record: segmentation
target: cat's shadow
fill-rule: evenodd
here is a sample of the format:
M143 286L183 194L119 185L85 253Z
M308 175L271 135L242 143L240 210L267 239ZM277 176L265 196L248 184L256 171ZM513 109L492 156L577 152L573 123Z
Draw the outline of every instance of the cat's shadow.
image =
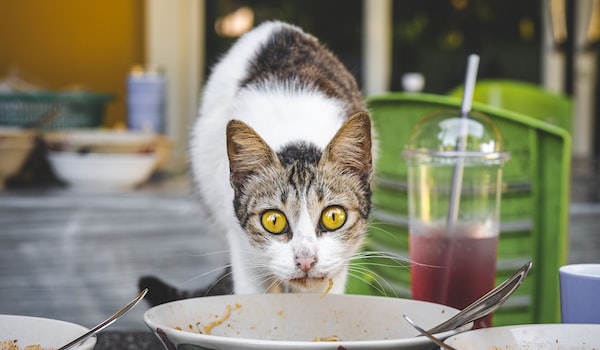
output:
M145 297L145 301L151 306L154 306L173 301L191 298L208 296L233 294L233 281L231 277L231 271L229 267L225 269L226 270L204 289L192 290L184 290L168 284L158 277L151 275L142 276L138 281L138 289L148 288L148 292Z

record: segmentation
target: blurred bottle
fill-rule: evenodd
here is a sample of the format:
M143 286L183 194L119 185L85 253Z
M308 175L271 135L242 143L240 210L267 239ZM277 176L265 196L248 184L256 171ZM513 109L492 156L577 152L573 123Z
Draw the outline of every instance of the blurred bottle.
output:
M129 130L136 130L154 133L164 133L166 128L165 122L166 100L166 76L158 69L145 69L139 65L135 65L127 76L127 122Z

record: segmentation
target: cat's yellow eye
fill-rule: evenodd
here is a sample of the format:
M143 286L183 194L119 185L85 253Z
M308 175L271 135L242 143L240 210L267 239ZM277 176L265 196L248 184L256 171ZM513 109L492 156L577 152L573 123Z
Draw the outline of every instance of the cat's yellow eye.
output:
M280 211L276 210L267 210L262 214L261 218L261 222L264 229L273 234L279 234L284 232L287 228L287 219L284 214Z
M321 215L321 223L324 228L331 231L341 228L345 222L347 217L346 212L343 207L337 206L330 206L323 211Z

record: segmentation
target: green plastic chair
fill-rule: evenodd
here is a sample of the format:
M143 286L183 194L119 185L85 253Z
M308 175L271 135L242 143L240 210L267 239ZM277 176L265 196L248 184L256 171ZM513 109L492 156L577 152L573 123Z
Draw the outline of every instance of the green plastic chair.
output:
M529 116L560 127L572 133L572 103L571 99L564 95L552 92L538 85L526 82L502 79L489 79L477 81L474 91L473 101L479 102L521 113ZM463 94L463 86L460 86L450 91L449 95L455 97L461 98Z
M567 262L568 202L571 140L568 131L549 123L521 114L475 102L472 108L489 116L496 124L505 139L505 148L510 154L510 160L504 165L498 262L497 283L506 279L527 261L533 261L533 268L521 287L493 317L494 325L560 322L558 268ZM367 98L379 142L379 150L375 170L376 175L373 190L373 211L364 253L371 257L353 262L346 292L352 294L381 295L410 298L410 275L408 259L408 226L407 165L401 154L408 140L411 129L421 117L439 109L454 109L458 115L460 99L447 96L424 94L391 93ZM379 252L383 252L394 259L380 256Z

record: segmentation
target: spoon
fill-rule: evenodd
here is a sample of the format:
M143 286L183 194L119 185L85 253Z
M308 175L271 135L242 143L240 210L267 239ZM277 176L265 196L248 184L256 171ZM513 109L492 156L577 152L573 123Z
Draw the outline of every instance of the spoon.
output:
M423 329L423 328L414 323L408 316L404 315L403 316L405 319L409 324L423 335L428 338L436 344L442 348L449 350L458 350L453 347L444 343L443 341L437 338Z
M79 344L88 338L107 327L126 314L135 306L141 301L148 291L147 287L139 293L136 297L110 317L90 330L84 334L73 340L67 344L59 348L58 350L65 350L70 349L75 346Z
M475 321L492 313L498 309L520 285L532 266L532 262L528 262L523 266L514 274L502 283L446 321L426 331L431 334L435 334L453 330L469 323Z

